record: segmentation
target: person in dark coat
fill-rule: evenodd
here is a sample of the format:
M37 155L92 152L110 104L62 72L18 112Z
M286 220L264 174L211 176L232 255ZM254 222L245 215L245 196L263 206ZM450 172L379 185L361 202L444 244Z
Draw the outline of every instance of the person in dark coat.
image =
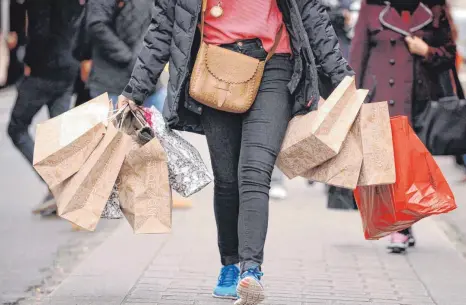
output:
M203 134L203 128L200 122L200 116L203 107L197 102L184 92L186 87L200 42L199 32L197 28L197 20L201 7L201 0L192 1L180 0L173 1L161 0L156 2L150 27L145 37L145 42L128 85L122 93L138 103L142 103L154 90L157 80L164 68L165 64L169 61L170 77L167 98L164 110L164 115L171 128ZM284 16L284 21L291 36L294 57L294 64L293 75L288 87L294 98L292 113L296 115L315 110L320 99L319 78L316 68L316 62L320 67L320 73L331 80L331 86L336 87L344 76L355 74L341 54L337 37L331 25L326 9L317 0L288 0L276 2ZM180 51L170 56L172 41ZM185 10L187 14L173 16L175 9ZM178 25L183 25L183 29L179 29ZM329 32L325 31L330 28Z
M113 100L122 92L130 77L133 67L142 44L144 35L149 25L151 17L151 12L153 0L88 0L86 20L88 33L92 50L92 66L88 82L91 97L95 97L107 91Z
M333 26L338 37L340 42L340 46L342 53L345 58L348 58L351 40L349 34L351 15L350 10L353 0L322 0L322 2L327 8L330 19Z
M315 110L320 99L319 75L324 75L333 89L346 77L355 74L341 54L337 37L332 27L326 10L319 0L222 0L207 0L206 5L206 24L203 41L262 60L266 58L274 42L278 43L276 52L267 63L259 90L252 108L242 114L224 112L203 106L192 98L188 92L190 77L201 39L198 27L203 0L160 0L155 2L152 20L130 80L119 100L119 107L138 107L154 91L157 81L167 62L169 62L169 75L168 92L163 115L171 128L206 134L215 177L214 196L214 208L217 225L219 251L222 265L214 296L221 298L239 298L235 304L256 305L264 299L264 290L261 284L263 256L268 222L268 206L271 174L289 122L292 116ZM276 36L280 29L284 29L279 40Z
M9 57L9 63L7 73L7 79L5 83L1 84L0 88L4 88L16 84L21 79L24 74L24 64L23 60L24 46L26 43L26 13L24 0L10 0L10 6L9 27L10 34L7 40L10 52Z
M443 0L394 0L390 2L378 0L367 0L362 5L352 44L350 63L357 73L357 86L370 90L370 101L388 101L390 116L404 115L409 117L415 127L416 117L423 111L426 104L429 100L435 100L443 94L439 88L439 74L453 67L455 63L456 49ZM392 234L389 248L394 252L404 252L408 246L414 246L415 242L411 229Z
M73 36L77 29L78 21L82 9L78 0L28 0L24 3L28 18L27 44L24 62L30 69L30 75L25 77L18 86L18 96L12 111L8 129L8 133L14 144L32 166L33 158L34 142L28 131L33 118L43 106L47 106L51 118L63 113L70 108L73 86L78 70L78 63L72 56L71 52ZM51 194L49 194L42 205L33 212L55 212L55 203Z
M329 14L330 19L340 43L340 47L343 55L348 60L351 40L349 36L349 24L351 19L350 10L353 0L322 0L323 5L325 5ZM341 188L334 186L327 186L327 208L332 209L353 210L357 209L352 190ZM308 181L309 185L314 185L314 181Z

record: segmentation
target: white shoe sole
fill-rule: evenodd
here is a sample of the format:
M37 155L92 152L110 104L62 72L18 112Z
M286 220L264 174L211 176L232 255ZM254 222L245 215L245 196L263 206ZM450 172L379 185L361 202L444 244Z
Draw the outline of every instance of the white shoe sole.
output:
M407 251L408 245L405 243L391 243L391 244L387 246L387 250L388 249L393 253L403 253Z
M287 191L283 188L279 187L272 187L269 194L270 198L273 199L278 200L282 200L286 199L288 195Z
M238 286L237 291L239 298L233 305L256 305L261 303L265 298L264 289L262 285L258 282L252 278L246 278L241 280Z

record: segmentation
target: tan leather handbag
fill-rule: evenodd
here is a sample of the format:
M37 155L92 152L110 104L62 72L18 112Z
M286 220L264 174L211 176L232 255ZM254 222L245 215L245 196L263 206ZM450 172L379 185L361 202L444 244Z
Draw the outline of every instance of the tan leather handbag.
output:
M201 25L201 36L202 42L196 59L191 78L189 92L190 96L200 103L212 108L227 112L236 113L243 113L249 110L255 100L263 76L265 64L273 55L281 38L283 28L283 24L275 37L275 42L265 61L261 61L255 58L214 45L209 45L203 41L204 33L205 13L207 5L207 0L203 0L202 6Z

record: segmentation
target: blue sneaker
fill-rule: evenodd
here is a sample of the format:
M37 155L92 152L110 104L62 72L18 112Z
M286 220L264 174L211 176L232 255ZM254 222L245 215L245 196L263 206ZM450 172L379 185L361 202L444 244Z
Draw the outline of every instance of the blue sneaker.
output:
M241 275L241 279L239 283L237 288L238 300L233 304L238 305L256 305L261 303L265 298L264 288L260 281L263 275L258 266L245 272Z
M239 277L240 271L237 265L233 265L223 266L220 272L217 285L214 290L213 297L217 298L226 299L231 299L235 300L238 298L236 290L239 281Z

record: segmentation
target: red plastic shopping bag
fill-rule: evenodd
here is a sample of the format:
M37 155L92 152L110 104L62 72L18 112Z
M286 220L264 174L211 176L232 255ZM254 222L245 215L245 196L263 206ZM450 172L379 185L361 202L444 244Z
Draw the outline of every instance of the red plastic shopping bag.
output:
M446 213L456 208L454 196L440 169L431 155L410 126L407 116L391 118L391 125L395 159L396 175L396 183L390 185L368 186L358 187L354 192L356 200L362 219L364 232L366 239L378 239L396 231L404 229L422 219L431 215Z

